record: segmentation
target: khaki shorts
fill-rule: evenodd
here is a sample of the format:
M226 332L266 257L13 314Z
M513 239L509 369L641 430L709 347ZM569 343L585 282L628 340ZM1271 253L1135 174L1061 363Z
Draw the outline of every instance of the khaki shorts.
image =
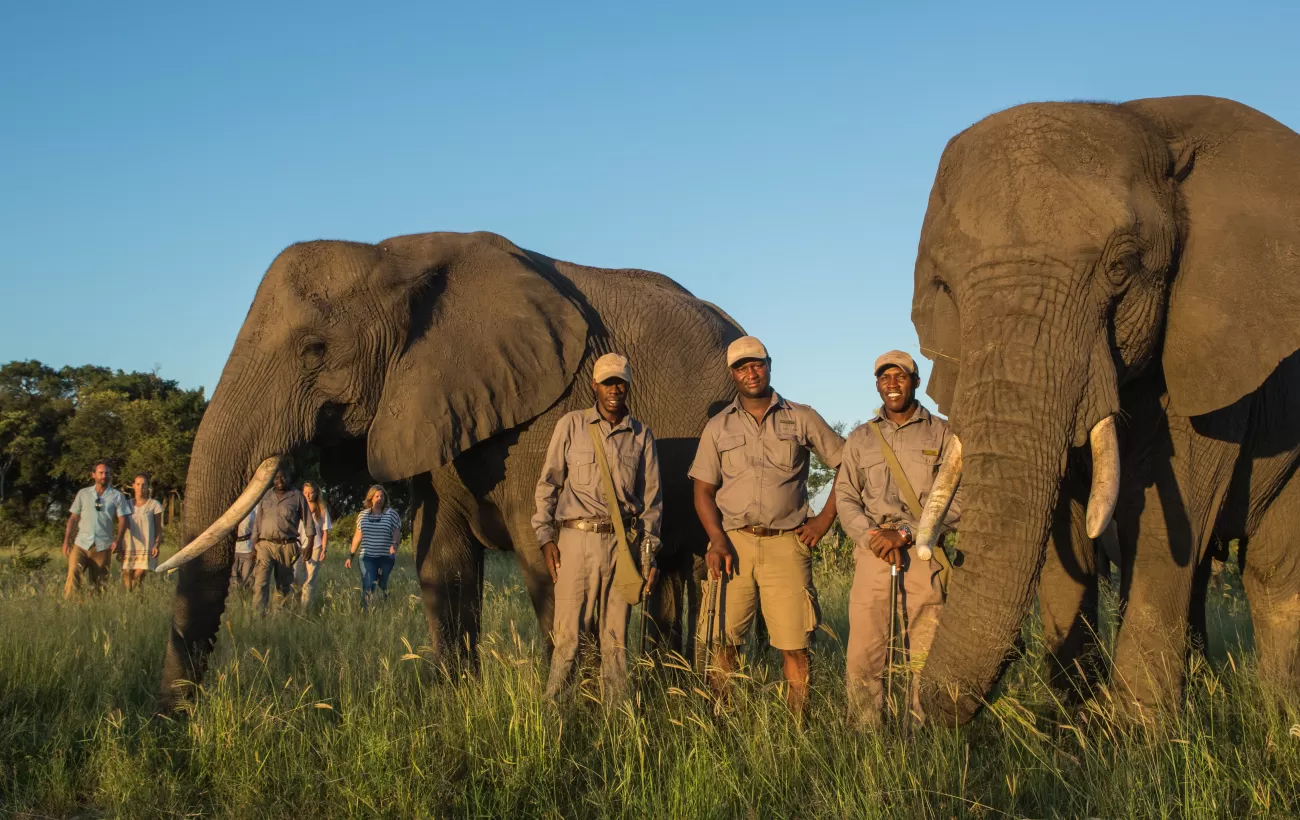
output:
M810 551L791 533L768 537L759 537L737 529L727 533L736 557L734 573L725 584L724 615L727 641L733 646L743 645L760 606L769 633L771 646L781 650L798 650L810 647L810 635L819 623L819 612L815 587L813 583Z

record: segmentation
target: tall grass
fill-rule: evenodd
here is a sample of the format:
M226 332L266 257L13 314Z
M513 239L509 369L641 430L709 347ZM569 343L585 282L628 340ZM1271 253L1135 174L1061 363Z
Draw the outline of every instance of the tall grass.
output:
M9 816L422 817L1077 817L1300 816L1300 730L1297 709L1264 691L1253 676L1244 608L1233 581L1214 601L1212 662L1192 661L1183 709L1158 726L1140 727L1123 718L1106 694L1073 715L1058 708L1044 682L1037 623L1026 626L1026 654L1013 666L992 708L966 729L859 735L845 729L842 682L849 576L824 566L817 573L828 625L817 641L810 720L800 728L786 715L776 669L760 654L737 682L736 698L720 717L693 673L635 666L640 703L606 710L586 683L574 706L560 711L542 701L544 666L528 597L510 555L489 555L482 668L478 678L446 680L421 651L427 635L408 552L402 552L389 600L363 614L356 579L335 551L326 569L323 601L315 613L287 610L263 619L241 598L228 609L203 693L186 719L151 718L173 582L151 577L142 594L128 595L118 585L82 604L61 601L62 562L0 573L0 810Z

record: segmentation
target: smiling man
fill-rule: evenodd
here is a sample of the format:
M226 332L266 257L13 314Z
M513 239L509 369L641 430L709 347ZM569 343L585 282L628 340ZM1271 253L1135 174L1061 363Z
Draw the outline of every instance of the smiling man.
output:
M813 408L780 397L770 386L771 360L763 343L748 335L730 344L726 359L739 396L705 425L689 475L694 481L695 509L711 541L706 560L711 577L724 576L725 645L711 661L718 672L712 680L715 692L723 693L727 674L735 668L738 645L742 645L761 605L772 646L782 652L788 706L797 715L802 715L808 695L810 636L820 620L812 574L811 551L835 520L836 501L833 493L818 516L810 517L807 488L810 448L829 467L838 468L844 441Z
M953 439L946 422L920 405L915 396L919 381L914 360L907 353L895 350L880 356L875 363L876 388L883 404L872 419L851 432L845 447L842 467L834 490L843 529L855 542L855 574L849 602L849 642L845 675L851 724L864 729L880 725L883 700L882 679L888 663L892 565L899 568L900 625L908 660L923 660L933 639L943 598L937 561L920 561L907 553L935 477ZM959 499L954 499L946 520L951 525L959 515ZM913 685L911 709L918 720L922 715ZM905 500L913 493L922 509L915 509ZM911 494L901 485L904 481L911 487Z
M571 680L580 634L595 632L600 636L602 697L611 704L626 695L627 674L626 642L631 604L615 586L619 544L612 515L620 516L630 542L638 535L637 552L645 550L652 560L646 590L654 584L653 556L658 553L662 503L656 445L652 432L629 413L627 401L633 378L627 358L614 352L601 356L593 366L594 407L567 413L555 425L535 494L536 513L531 521L555 587L554 646L546 695L555 700L566 691ZM597 440L604 452L619 510L610 510L603 489L600 463L595 449Z

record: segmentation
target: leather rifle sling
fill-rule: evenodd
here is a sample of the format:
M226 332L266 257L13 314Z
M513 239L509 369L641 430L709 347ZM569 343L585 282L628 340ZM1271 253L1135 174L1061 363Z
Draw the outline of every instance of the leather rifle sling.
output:
M885 458L888 470L897 484L910 511L919 519L924 510L894 451L887 442L876 421L868 424L875 434ZM937 543L932 555L940 566L940 580L945 596L952 569L952 565L942 545Z
M591 439L601 478L603 493L615 533L618 546L616 561L614 585L630 605L635 605L641 601L644 588L644 580L636 561L632 555L616 493L598 429L600 417L587 424L587 429Z

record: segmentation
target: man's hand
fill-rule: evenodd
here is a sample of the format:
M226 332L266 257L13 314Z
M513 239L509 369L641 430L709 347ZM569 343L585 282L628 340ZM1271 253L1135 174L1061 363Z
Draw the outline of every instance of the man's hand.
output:
M560 567L560 556L558 547L554 541L549 541L542 548L543 556L553 584L558 583L558 571Z
M819 516L810 519L800 526L796 528L795 532L798 540L810 549L817 545L828 530L830 522L822 522Z
M711 542L711 546L705 557L707 567L711 578L718 579L725 572L729 577L733 572L733 553L728 542Z
M65 558L69 556L71 551L69 543L66 539L62 545L62 552Z
M901 551L907 547L907 537L898 530L883 528L869 530L868 545L877 558L898 566L901 562Z

